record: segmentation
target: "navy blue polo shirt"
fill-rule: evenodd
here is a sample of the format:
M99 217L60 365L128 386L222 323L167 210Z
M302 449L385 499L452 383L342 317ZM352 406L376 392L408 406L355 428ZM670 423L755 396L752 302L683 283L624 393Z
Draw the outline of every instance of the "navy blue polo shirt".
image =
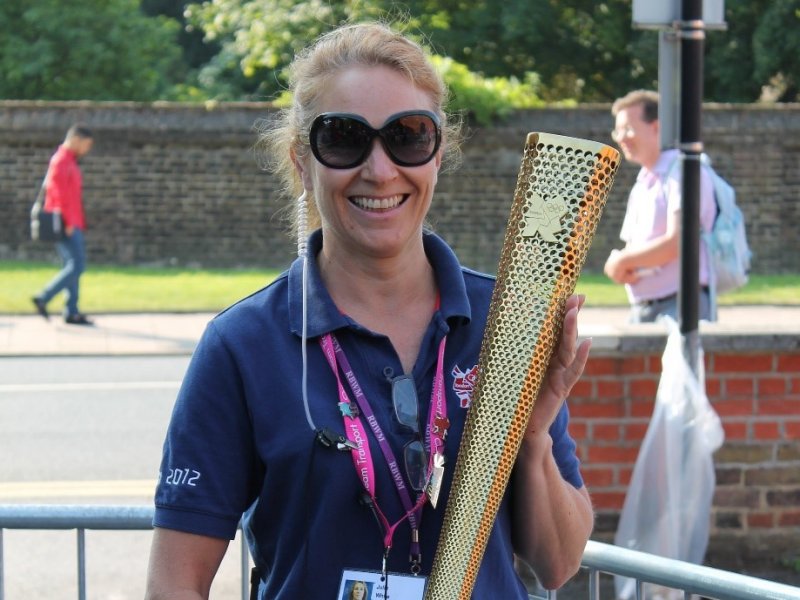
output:
M349 453L320 445L311 426L344 432L335 378L318 342L319 335L334 331L395 455L401 458L403 447L414 438L412 432L397 421L392 408L389 378L404 372L388 337L369 331L338 311L322 282L315 258L323 242L319 231L310 237L307 271L307 382L308 418L302 396L302 260L298 260L273 283L222 312L209 323L195 351L178 396L166 439L156 495L154 526L232 540L242 515L253 558L263 577L259 598L329 600L334 599L344 569L380 570L384 535L370 509L359 502L362 488ZM427 416L440 339L447 335L443 379L451 428L446 442L447 470L437 509L426 504L421 521L422 573L429 574L439 536L470 395L494 281L492 277L463 268L444 240L427 232L423 242L440 290L440 306L427 329L413 373L423 420ZM514 571L511 538L511 494L507 491L491 534L472 598L527 599L526 590ZM567 431L568 414L565 404L551 429L553 452L563 477L577 488L583 485L573 442ZM365 424L375 467L378 505L392 523L402 518L404 511L378 443ZM388 562L389 571L409 573L410 529L406 521L397 528Z

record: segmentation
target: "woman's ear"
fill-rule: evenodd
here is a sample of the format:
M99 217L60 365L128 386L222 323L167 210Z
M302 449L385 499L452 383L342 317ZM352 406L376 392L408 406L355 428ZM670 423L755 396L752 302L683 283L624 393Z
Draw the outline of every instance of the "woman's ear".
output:
M300 179L305 190L312 190L313 188L311 173L309 168L302 158L298 157L295 151L291 149L290 156Z
M437 153L434 159L435 163L434 184L435 186L438 182L438 175L440 171L442 164L442 159L443 155L441 150L437 152Z

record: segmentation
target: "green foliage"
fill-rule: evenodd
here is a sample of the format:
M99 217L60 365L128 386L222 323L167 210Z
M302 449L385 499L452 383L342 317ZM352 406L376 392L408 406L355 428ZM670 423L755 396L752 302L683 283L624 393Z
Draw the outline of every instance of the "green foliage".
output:
M706 37L705 86L705 99L723 102L753 102L759 100L765 92L767 97L780 101L796 101L800 99L800 0L726 0L725 7L726 31L710 31Z
M772 0L759 22L753 34L753 45L755 58L754 78L760 82L766 82L777 90L778 95L777 100L788 101L800 100L800 27L800 0Z
M631 89L657 87L657 32L632 29L632 0L356 0L209 0L193 3L189 0L1 0L0 5L0 98L58 100L272 100L286 90L285 69L297 52L322 33L348 21L381 20L407 31L442 57L442 65L454 85L454 105L472 113L481 123L503 115L511 108L547 102L610 101ZM726 0L727 31L708 31L705 46L705 100L724 102L753 102L763 98L792 102L800 99L800 0Z
M453 73L456 104L462 99L478 103L471 109L481 120L505 113L510 98L497 98L495 107L485 108L492 103L489 80L522 78L526 85L533 76L536 98L549 102L571 99L575 101L609 101L633 88L656 88L658 35L654 32L632 29L631 0L544 0L532 3L526 0L510 0L500 3L490 0L371 0L360 2L341 0L298 2L294 0L210 0L187 8L191 23L225 48L206 71L201 86L217 87L232 95L239 87L252 97L268 98L282 89L282 70L296 52L319 34L343 22L382 18L418 35L437 54L467 68L475 76ZM707 41L706 96L708 100L753 102L759 98L763 86L771 82L780 89L780 99L791 99L796 94L800 56L797 46L798 0L729 0L726 16L729 26L726 32L708 32Z
M657 72L657 35L630 29L630 0L572 0L568 2L511 0L501 3L490 0L411 0L401 3L394 0L311 0L305 3L294 0L209 0L186 7L190 25L205 30L206 39L220 44L222 50L201 74L201 86L222 100L239 88L249 98L271 98L283 88L282 71L296 53L320 34L342 23L378 18L406 30L431 47L434 53L449 58L475 74L470 78L454 73L454 79L461 87L454 96L479 102L471 111L483 120L505 113L517 98L523 106L529 106L532 89L536 101L609 100L630 87L655 87ZM508 79L512 91L495 99L496 106L491 106L493 86L498 87L500 78Z
M727 0L726 5L725 17L727 24L727 31L711 31L706 36L705 80L705 97L712 100L734 102L747 102L756 100L760 96L761 87L754 76L754 61L752 39L757 21L757 16L763 13L771 0Z
M543 0L532 3L526 0L510 0L500 3L493 0L479 0L468 2L461 0L412 0L408 5L417 25L427 36L436 52L467 65L470 70L492 77L520 77L534 71L540 80L540 94L546 101L575 100L608 100L633 87L654 87L657 76L657 38L654 33L631 30L631 0Z
M522 82L515 78L488 78L472 72L464 65L450 58L444 58L436 56L433 60L449 87L452 95L447 110L471 116L480 124L488 124L495 118L505 116L516 108L530 108L543 106L544 102L538 95L539 82L535 74L529 73Z
M322 33L342 23L379 17L379 12L376 0L346 1L309 0L301 2L294 0L208 0L202 3L187 5L185 13L190 26L203 30L207 41L219 44L221 50L200 73L199 81L217 99L270 99L286 85L281 72L291 61L294 55ZM237 88L245 92L236 96Z
M161 17L149 19L139 11L138 0L3 0L0 4L0 98L15 99L70 100L80 99L103 100L155 100L170 87L172 78L180 77L179 51L174 42L179 27L175 21Z
M187 66L194 69L203 65L213 58L220 50L218 45L204 42L204 34L202 30L187 26L184 10L187 3L187 0L141 0L141 9L143 13L149 16L163 15L173 19L178 22L180 29L177 40L183 52L183 59Z

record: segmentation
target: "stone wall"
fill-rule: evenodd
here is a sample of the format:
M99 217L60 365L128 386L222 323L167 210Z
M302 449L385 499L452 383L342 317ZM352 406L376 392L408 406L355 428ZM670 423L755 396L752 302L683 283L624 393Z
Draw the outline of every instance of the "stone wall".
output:
M28 242L27 216L50 156L71 123L80 119L96 132L95 150L84 159L85 201L90 231L88 242L89 259L96 264L168 264L216 267L283 267L290 262L295 249L278 214L284 203L274 178L260 167L254 148L257 137L253 127L258 119L269 118L271 109L267 104L235 104L205 105L111 103L52 103L0 101L0 258L53 260L52 247ZM760 273L800 272L800 253L794 251L800 219L800 106L761 107L748 105L708 105L704 110L703 136L707 151L714 157L719 171L736 186L755 254L754 270ZM452 244L466 265L492 273L495 269L527 131L544 131L608 142L612 123L607 104L573 108L521 111L496 127L472 127L467 133L461 168L441 175L430 219L436 230ZM617 238L628 192L637 171L636 166L623 163L585 268L598 273L609 250L620 244Z
M726 440L714 456L716 487L713 499L711 532L706 561L710 566L742 572L792 570L788 565L797 560L800 544L800 343L796 334L724 333L703 335L704 360L707 394L723 425ZM617 336L593 335L593 348L585 373L570 395L570 431L577 441L584 476L594 503L597 518L594 539L612 542L635 463L651 418L662 369L661 358L666 338L639 330Z

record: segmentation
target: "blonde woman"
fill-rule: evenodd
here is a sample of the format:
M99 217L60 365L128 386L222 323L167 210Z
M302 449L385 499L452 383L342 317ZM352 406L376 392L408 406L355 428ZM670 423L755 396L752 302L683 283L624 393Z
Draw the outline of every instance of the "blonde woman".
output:
M306 226L312 230L305 253L275 282L223 312L211 322L192 359L168 431L158 488L147 597L151 599L207 598L213 577L241 518L260 577L259 599L331 599L350 573L392 573L410 586L428 576L440 531L469 400L462 385L476 369L494 278L463 268L446 242L424 228L442 164L455 139L443 110L447 89L420 46L381 24L345 26L324 36L293 62L293 102L266 134L276 166L301 209L297 230L304 243ZM473 599L528 599L514 568L514 554L529 562L545 587L557 588L577 571L594 519L567 425L566 395L584 369L590 342L577 343L577 314L582 300L574 296L568 303L563 334L530 421L506 496L502 503L474 589ZM444 479L435 508L427 499L434 454L444 458Z

